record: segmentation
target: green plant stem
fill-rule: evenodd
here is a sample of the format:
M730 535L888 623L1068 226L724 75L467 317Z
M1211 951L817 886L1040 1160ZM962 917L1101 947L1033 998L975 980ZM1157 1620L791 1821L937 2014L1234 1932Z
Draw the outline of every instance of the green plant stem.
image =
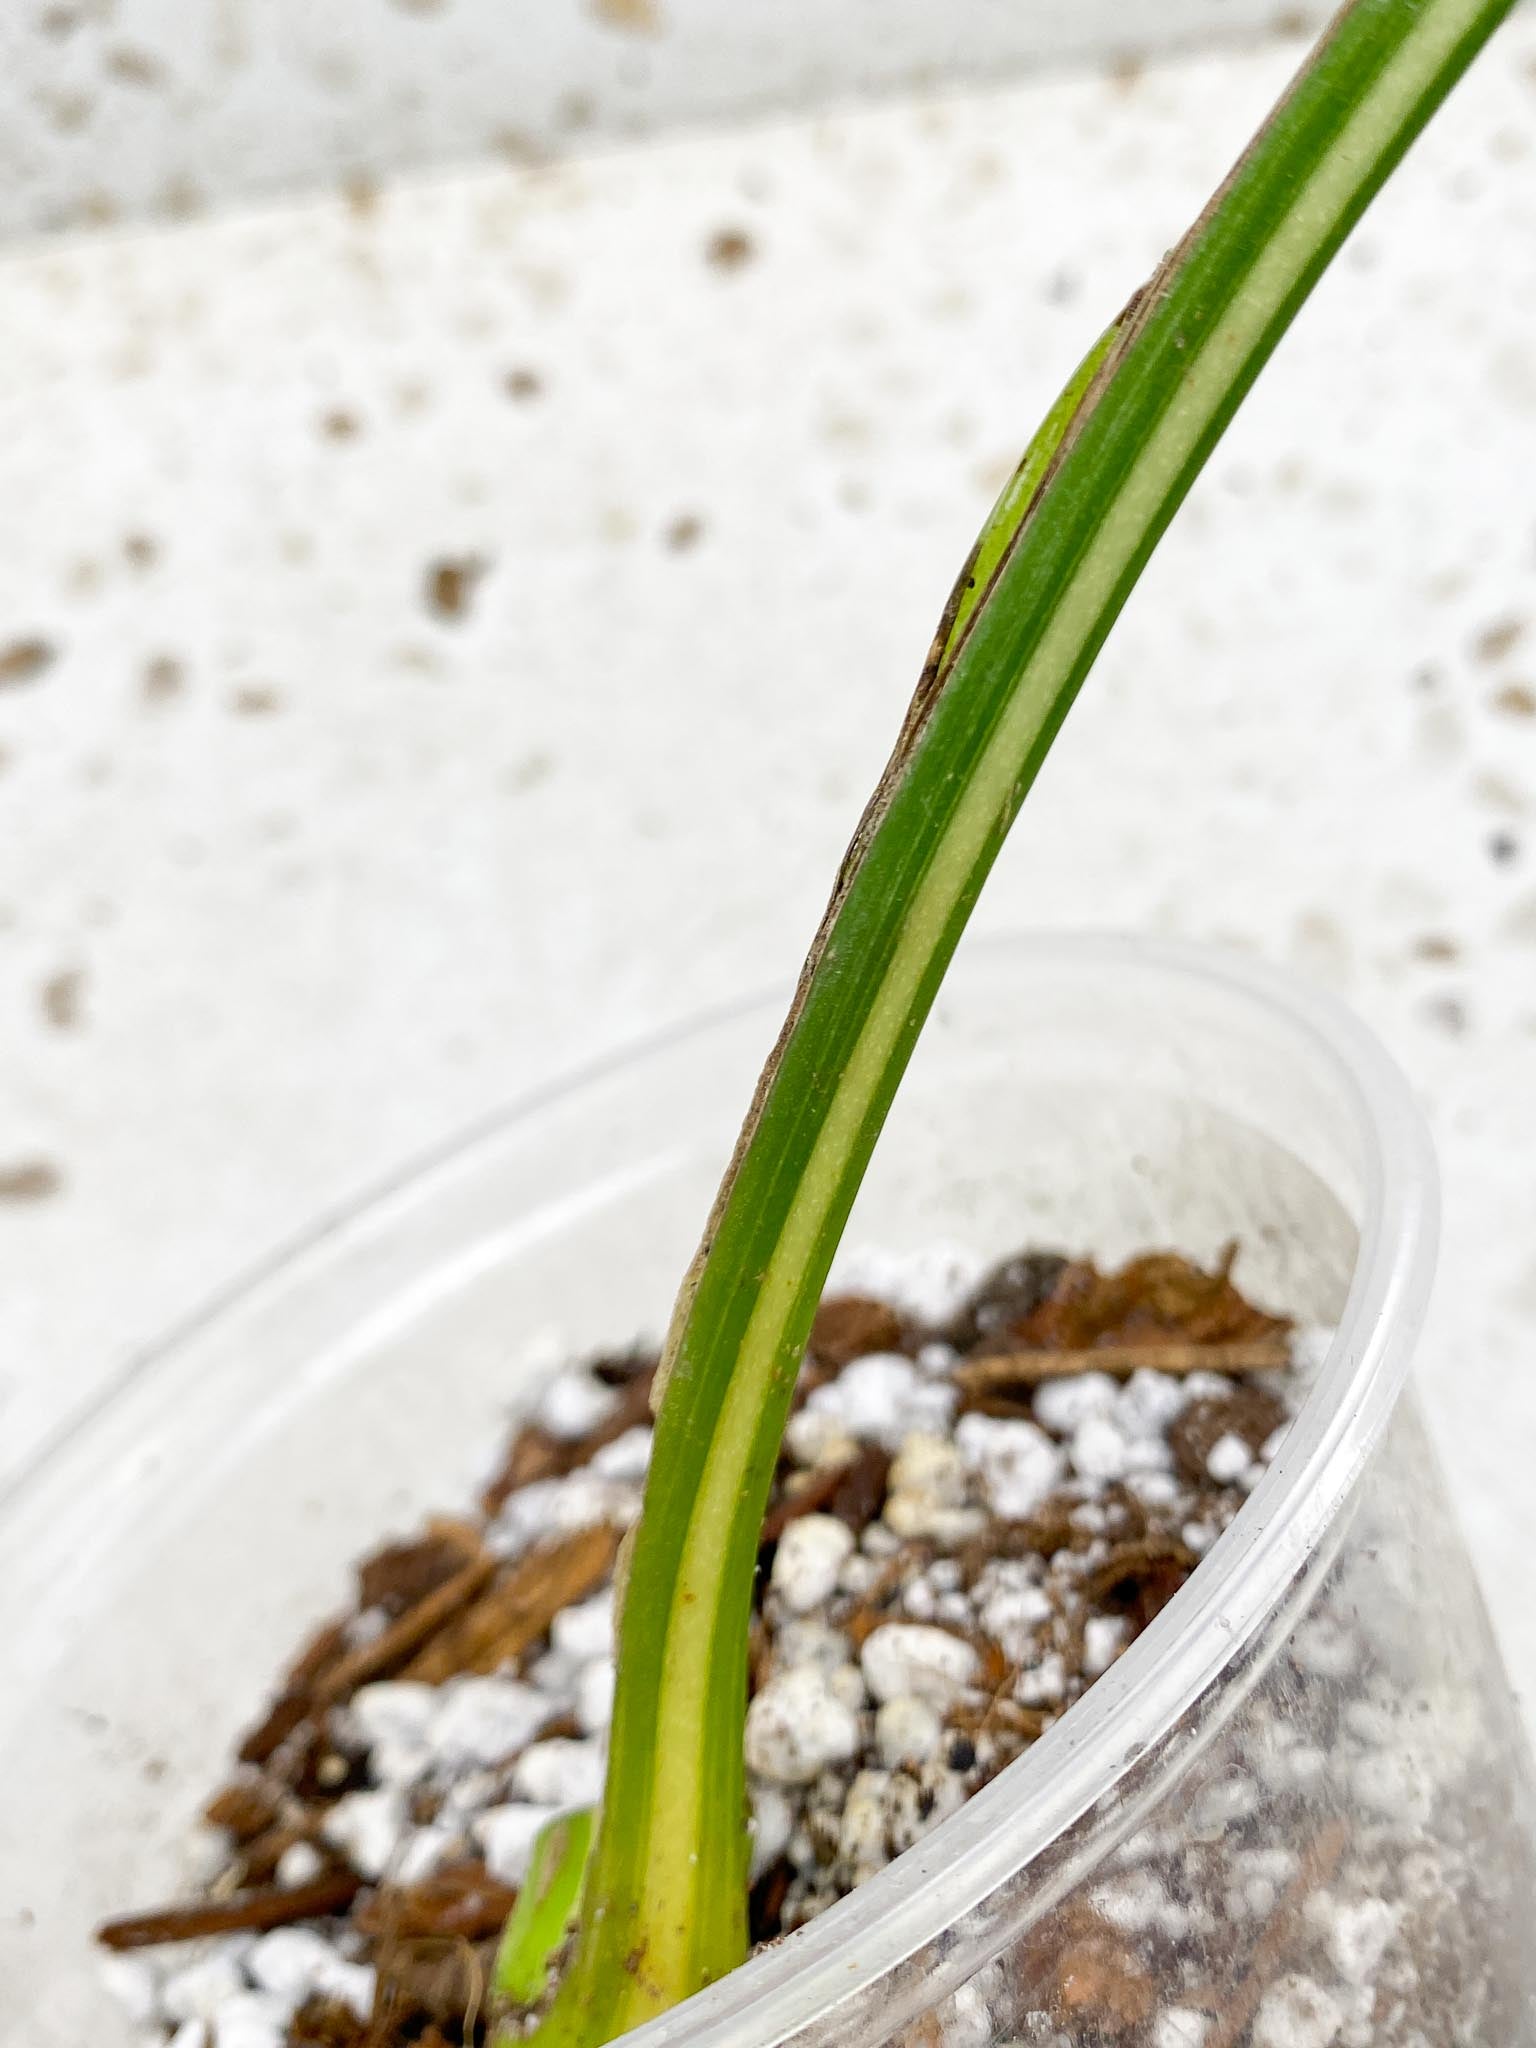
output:
M493 1992L502 2000L521 2007L535 2006L547 1990L553 1962L566 1940L581 1899L593 1833L593 1811L583 1808L560 1814L543 1827L535 1840L526 1877L500 1939L493 1974Z
M537 2037L543 2048L596 2048L700 1988L743 1960L746 1843L742 1739L748 1622L758 1534L787 1410L816 1303L884 1116L983 880L1097 651L1158 539L1263 363L1360 213L1513 0L1355 0L1343 9L1206 212L1087 361L998 506L951 601L895 752L860 826L673 1317L644 1511L627 1565L608 1785L572 1963Z

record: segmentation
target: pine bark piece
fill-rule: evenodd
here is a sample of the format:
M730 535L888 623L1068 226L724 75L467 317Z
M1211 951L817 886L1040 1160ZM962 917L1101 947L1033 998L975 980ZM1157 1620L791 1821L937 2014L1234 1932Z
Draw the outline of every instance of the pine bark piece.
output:
M1038 1708L1027 1707L1000 1693L994 1693L992 1697L973 1701L963 1700L947 1712L946 1725L957 1732L970 1736L1001 1733L1017 1740L1021 1748L1038 1739L1059 1716Z
M1228 1436L1238 1437L1255 1457L1269 1437L1290 1419L1284 1404L1269 1390L1252 1386L1235 1388L1230 1394L1200 1398L1190 1403L1168 1428L1168 1440L1180 1476L1197 1486L1208 1479L1207 1461L1216 1444Z
M1057 1965L1055 2014L1069 2025L1091 2025L1101 2034L1115 2039L1142 2029L1156 2004L1156 1986L1123 1938L1107 1930L1102 1935L1081 1940L1064 1949Z
M939 1334L956 1349L965 1353L984 1343L995 1349L1008 1349L1012 1331L1047 1300L1069 1264L1063 1255L1046 1252L1025 1252L1011 1256L992 1268L972 1291L964 1305Z
M264 1766L290 1736L309 1718L315 1689L322 1678L340 1662L346 1653L346 1621L338 1619L323 1626L309 1640L286 1674L281 1687L262 1719L245 1735L237 1751L239 1761L250 1765Z
M857 1538L876 1518L884 1504L892 1458L880 1445L869 1444L862 1447L858 1455L841 1469L841 1477L828 1502L829 1512L844 1523Z
M1235 1377L1285 1369L1289 1362L1288 1346L1282 1335L1222 1343L1175 1342L1105 1343L1095 1348L1062 1350L1013 1350L961 1361L953 1370L968 1407L983 1407L986 1402L1014 1400L1051 1381L1097 1372L1122 1380L1143 1369L1178 1378L1198 1372L1213 1372Z
M620 1532L607 1524L583 1528L566 1537L539 1545L503 1572L454 1622L427 1644L402 1673L408 1679L437 1684L462 1673L487 1674L518 1659L546 1633L555 1614L593 1593L611 1570L619 1546Z
M436 1937L384 1943L376 1958L377 1982L369 2037L378 2042L402 2041L421 2036L425 2024L444 2028L455 2038L475 2039L475 2030L465 2015L478 2015L485 2007L493 1955L466 1941L446 1942Z
M364 1932L390 1941L427 1938L477 1940L498 1936L517 1898L517 1888L502 1884L481 1862L469 1862L447 1868L409 1888L384 1886L361 1902L353 1915L353 1923Z
M839 1369L861 1357L880 1352L904 1351L908 1346L901 1318L886 1302L857 1295L827 1297L820 1304L812 1325L808 1348L821 1364Z
M278 1820L282 1802L281 1790L259 1779L237 1780L229 1783L209 1801L204 1810L204 1819L211 1825L227 1832L236 1844L242 1846L267 1832Z
M478 1548L478 1532L461 1521L437 1520L421 1538L384 1545L356 1566L359 1610L379 1609L393 1621L454 1577Z
M267 1764L287 1740L309 1717L312 1703L308 1693L284 1692L275 1699L262 1719L245 1736L238 1747L237 1756L241 1762L259 1765Z
M108 1949L120 1952L242 1931L263 1931L345 1911L363 1885L353 1872L336 1870L302 1886L261 1888L223 1900L196 1901L111 1920L99 1927L96 1939Z
M872 1521L883 1502L891 1457L878 1445L866 1445L851 1460L816 1468L802 1475L805 1482L793 1493L786 1493L770 1506L762 1526L761 1545L778 1542L790 1522L810 1514L826 1512L843 1521L857 1536Z
M241 1888L264 1887L274 1882L279 1862L286 1851L302 1841L323 1847L314 1841L318 1820L301 1809L297 1817L280 1821L261 1835L242 1845L231 1866ZM325 1853L323 1860L340 1868L339 1859Z
M365 2048L369 2026L343 2001L320 1994L311 1994L297 2009L289 2024L287 2048Z
M1139 1594L1141 1583L1149 1576L1171 1566L1186 1576L1193 1571L1198 1561L1197 1554L1182 1542L1171 1537L1153 1536L1141 1540L1116 1545L1103 1560L1077 1581L1073 1592L1086 1605L1096 1605L1123 1586L1132 1599Z
M1232 1244L1213 1273L1174 1253L1152 1253L1133 1258L1116 1272L1102 1273L1089 1261L1074 1261L1064 1266L1046 1296L1033 1311L1016 1322L990 1348L999 1351L1083 1351L1166 1342L1223 1345L1284 1337L1291 1327L1289 1319L1272 1316L1250 1304L1230 1280L1237 1247Z
M565 1476L567 1445L541 1425L530 1423L516 1431L496 1472L481 1492L480 1508L489 1519L498 1515L508 1498L523 1487L541 1480Z
M338 1704L364 1683L394 1673L473 1602L495 1575L498 1561L488 1553L473 1558L461 1570L393 1622L379 1637L349 1653L330 1673L317 1692L316 1705Z

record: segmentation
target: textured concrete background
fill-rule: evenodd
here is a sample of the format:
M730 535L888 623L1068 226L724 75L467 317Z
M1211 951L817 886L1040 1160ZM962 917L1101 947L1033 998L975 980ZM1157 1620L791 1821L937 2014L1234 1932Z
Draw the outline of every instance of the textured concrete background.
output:
M1184 225L1286 74L1294 45L771 123L533 170L502 167L160 229L43 242L0 270L0 1471L14 1471L142 1345L262 1252L482 1110L630 1036L793 972L858 806L887 748L948 582L993 491L1081 346ZM1533 1153L1536 1067L1536 35L1528 21L1505 33L1303 318L1138 591L983 901L982 925L1097 924L1215 938L1294 964L1345 993L1391 1045L1430 1106L1447 1177L1447 1245L1424 1377L1519 1681L1536 1695Z
M608 145L622 137L960 80L991 84L1022 66L1112 54L1124 63L1146 49L1252 37L1274 21L1316 22L1329 0L933 0L514 0L358 0L330 9L306 0L10 0L0 12L0 235L154 216L172 218L314 183L366 180L488 156L519 163Z

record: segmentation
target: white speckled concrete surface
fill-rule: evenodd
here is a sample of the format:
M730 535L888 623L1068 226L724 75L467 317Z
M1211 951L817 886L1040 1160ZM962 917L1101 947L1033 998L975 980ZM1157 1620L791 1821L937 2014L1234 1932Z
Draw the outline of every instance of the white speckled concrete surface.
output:
M948 582L992 491L1084 341L1183 226L1280 82L1294 48L777 124L529 172L501 169L157 232L64 241L6 258L0 303L0 1470L14 1472L169 1322L297 1228L492 1104L648 1028L792 972L900 711ZM1447 1242L1424 1379L1518 1680L1535 1697L1536 1240L1530 1203L1536 1096L1536 27L1503 35L1288 341L1137 594L983 902L983 926L1087 923L1213 937L1293 963L1344 992L1393 1048L1430 1105L1446 1174Z
M0 12L0 235L154 216L173 218L310 183L365 180L489 155L525 162L672 127L931 86L940 78L994 83L1027 65L1114 53L1122 60L1210 37L1237 41L1265 30L1277 15L1297 25L1322 19L1328 0L943 0L549 0L377 0L349 9L316 8L309 0L15 0Z

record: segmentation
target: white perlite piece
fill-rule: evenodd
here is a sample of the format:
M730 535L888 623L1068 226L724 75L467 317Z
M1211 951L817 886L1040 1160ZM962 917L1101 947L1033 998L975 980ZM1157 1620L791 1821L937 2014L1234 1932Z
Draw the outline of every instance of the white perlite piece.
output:
M1111 1416L1116 1409L1119 1393L1117 1385L1106 1373L1088 1372L1045 1382L1035 1390L1032 1405L1037 1422L1053 1434L1065 1438L1070 1437L1090 1418Z
M1146 1505L1162 1507L1171 1506L1179 1498L1179 1487L1169 1471L1157 1470L1133 1470L1127 1476L1127 1485L1131 1492Z
M973 1981L960 1986L950 1995L942 2022L944 2048L994 2048L997 2037L984 1983ZM1007 1996L1006 1988L999 1983L1000 2003L1005 2003ZM982 1972L983 1980L990 1972ZM995 1966L989 1966L990 1971L995 1972Z
M456 1854L461 1846L461 1838L451 1827L433 1824L418 1828L408 1834L391 1864L389 1875L392 1883L408 1888L431 1876Z
M1337 1680L1348 1676L1358 1660L1359 1650L1358 1638L1352 1631L1329 1619L1314 1619L1298 1629L1290 1646L1291 1658L1298 1668L1310 1676Z
M1328 1758L1323 1750L1312 1744L1275 1741L1261 1754L1260 1764L1266 1784L1271 1791L1315 1793L1328 1774Z
M619 1390L608 1386L584 1368L567 1368L550 1380L537 1409L537 1420L552 1435L565 1440L580 1438L606 1419L619 1402Z
M370 1967L345 1961L325 1938L309 1929L295 1927L275 1930L255 1940L246 1960L246 1968L257 1989L276 1996L292 2011L315 1993L344 2003L365 2020L373 2009L374 1973Z
M854 1885L861 1883L889 1862L887 1817L890 1777L886 1770L864 1769L855 1776L844 1804L839 1830L838 1855Z
M860 1665L870 1693L882 1703L906 1694L923 1700L941 1712L953 1705L974 1678L978 1660L974 1647L946 1631L922 1624L888 1623L872 1631L863 1645Z
M845 1561L839 1573L838 1590L860 1599L869 1591L879 1576L879 1569L873 1559L855 1550Z
M312 1930L298 1927L275 1930L255 1940L245 1962L250 1976L258 1989L289 1998L297 2005L315 1988L317 1974L337 1959L333 1948Z
M859 1666L849 1664L831 1673L828 1680L829 1687L834 1696L853 1712L859 1713L868 1705L868 1696Z
M1349 1901L1336 1901L1325 1932L1331 1959L1341 1978L1349 1984L1360 1986L1372 1984L1379 1964L1398 1931L1403 1909L1378 1899L1365 1898Z
M344 1854L356 1872L369 1881L378 1881L384 1874L406 1828L405 1798L396 1786L387 1786L345 1795L330 1808L321 1826L325 1839Z
M1239 1481L1247 1471L1252 1460L1248 1445L1242 1437L1230 1432L1219 1437L1211 1448L1206 1459L1206 1469L1210 1477L1219 1484L1229 1484Z
M856 1437L896 1452L905 1437L915 1431L942 1432L947 1429L959 1394L954 1384L923 1379L909 1359L898 1353L874 1353L850 1363L834 1380L812 1392L806 1404L807 1411L831 1418Z
M208 2027L206 2021L194 2018L182 2022L171 2036L168 2048L208 2048Z
M604 1656L594 1660L583 1669L576 1683L574 1712L580 1726L587 1735L599 1735L611 1725L616 1687L616 1663L612 1656Z
M1317 1325L1302 1325L1291 1331L1290 1352L1292 1371L1305 1381L1309 1381L1321 1371L1337 1335L1337 1326Z
M890 1767L924 1763L936 1753L942 1740L943 1726L939 1715L929 1703L913 1695L900 1694L884 1702L877 1711L875 1723L876 1744L882 1763Z
M1331 2048L1347 2018L1345 2008L1313 1979L1294 1973L1280 1979L1267 1990L1256 2012L1251 2033L1252 2048Z
M1182 1381L1169 1375L1138 1367L1118 1393L1114 1410L1115 1420L1128 1437L1161 1437L1187 1404L1187 1393Z
M1108 1924L1126 1933L1139 1936L1147 1934L1167 1921L1173 1903L1163 1883L1152 1872L1142 1869L1131 1871L1113 1884L1095 1890L1092 1897L1095 1910Z
M614 1646L614 1594L611 1586L594 1596L555 1615L551 1624L550 1634L554 1649L581 1665L593 1658L610 1655Z
M986 1523L984 1511L968 1503L970 1476L960 1451L946 1439L920 1430L906 1436L890 1470L883 1520L902 1540L929 1539L942 1544L960 1543L979 1533Z
M1035 1667L1021 1671L1014 1687L1015 1696L1021 1705L1038 1707L1049 1707L1059 1704L1066 1695L1066 1670L1064 1657L1056 1651L1044 1656Z
M839 1416L806 1406L790 1417L785 1433L785 1448L795 1462L803 1467L814 1467L825 1464L845 1464L858 1454L858 1444Z
M345 1720L370 1749L377 1744L422 1744L444 1698L439 1688L413 1681L382 1681L363 1686L353 1696L345 1710Z
M199 1820L188 1829L180 1845L184 1879L190 1885L200 1889L212 1883L227 1864L229 1849L228 1838L223 1830Z
M464 1676L452 1679L437 1690L441 1705L426 1734L434 1759L450 1768L489 1766L505 1760L530 1741L550 1716L550 1699L535 1688L515 1680L486 1676Z
M313 1844L306 1841L293 1842L281 1853L275 1868L275 1877L278 1884L285 1889L293 1889L309 1883L319 1876L324 1867L324 1860Z
M1050 1598L1035 1580L1035 1561L1001 1559L988 1564L979 1575L972 1593L979 1626L998 1643L1008 1657L1021 1666L1032 1657L1038 1630L1056 1611Z
M160 1983L158 1970L148 1958L132 1955L107 1954L97 1962L99 1976L113 1998L133 2024L147 2026L160 2016Z
M1129 1622L1122 1616L1094 1616L1085 1621L1083 1633L1083 1670L1090 1679L1102 1675L1121 1653L1129 1638Z
M1350 1767L1349 1780L1355 1799L1369 1812L1414 1828L1425 1827L1434 1813L1435 1783L1421 1756L1408 1749L1382 1748L1357 1757Z
M470 1824L471 1833L492 1875L504 1884L516 1886L526 1877L534 1841L539 1831L552 1816L551 1808L518 1801L493 1807L476 1815Z
M283 2048L291 2011L289 2001L269 1993L254 1991L243 1991L223 2001L211 2018L216 2048Z
M984 1274L984 1263L973 1249L953 1244L939 1243L902 1253L879 1247L853 1247L841 1251L829 1292L866 1295L886 1302L929 1327L946 1324L961 1310Z
M1152 2035L1152 2048L1203 2048L1212 2023L1208 2015L1192 2008L1174 2006L1163 2009L1154 2023Z
M485 1533L486 1545L501 1559L515 1558L535 1544L602 1524L625 1530L638 1518L642 1490L634 1483L605 1478L587 1469L579 1469L563 1478L535 1481L514 1491Z
M558 1737L531 1745L519 1759L512 1774L512 1789L522 1799L557 1809L595 1804L601 1797L604 1775L603 1747L596 1741Z
M369 1765L371 1774L377 1785L390 1786L402 1792L409 1790L432 1770L434 1760L432 1752L424 1743L381 1738L369 1747Z
M1233 1826L1249 1817L1260 1804L1260 1794L1251 1776L1240 1770L1234 1769L1206 1784L1195 1796L1188 1809L1188 1827L1195 1840L1218 1840Z
M644 1479L650 1460L654 1432L648 1427L635 1426L595 1452L590 1462L590 1470L604 1478L625 1481L640 1481Z
M799 1665L775 1674L750 1702L745 1725L745 1756L750 1771L777 1784L810 1784L827 1766L847 1761L856 1754L860 1740L857 1715L835 1695L825 1674L810 1665Z
M836 1589L841 1566L854 1548L854 1537L845 1523L832 1515L810 1514L789 1521L778 1541L770 1579L771 1590L792 1614L805 1615L823 1604Z
M752 1819L751 1826L752 1841L750 1879L754 1883L787 1849L794 1831L795 1811L786 1795L775 1785L757 1782L751 1788Z
M167 1978L161 1990L160 2004L163 2014L171 2022L199 2019L211 2021L221 2003L243 1991L246 1983L240 1960L244 1944L230 1939Z
M443 1791L443 1812L445 1817L471 1815L482 1811L498 1802L503 1794L500 1773L478 1769L453 1778Z
M1059 1484L1065 1468L1061 1450L1036 1424L1026 1421L967 1414L960 1419L954 1437L966 1464L979 1473L994 1513L1006 1519L1024 1519L1036 1510Z
M828 1675L851 1662L852 1642L844 1632L817 1618L806 1618L783 1622L777 1630L774 1643L776 1667L785 1669L809 1664Z
M1109 1482L1123 1478L1132 1468L1133 1456L1130 1444L1114 1421L1107 1416L1090 1414L1073 1433L1070 1449L1071 1466L1080 1477L1090 1481Z
M560 1650L551 1648L534 1659L525 1669L525 1679L551 1702L551 1712L556 1711L553 1703L559 1702L562 1707L570 1704L576 1680L581 1667L580 1662Z

